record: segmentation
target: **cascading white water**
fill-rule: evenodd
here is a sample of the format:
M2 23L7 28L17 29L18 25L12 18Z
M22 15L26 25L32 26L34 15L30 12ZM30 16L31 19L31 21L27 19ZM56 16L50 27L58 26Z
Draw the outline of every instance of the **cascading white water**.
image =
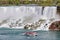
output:
M54 21L54 19L56 19L55 17L57 9L58 8L53 6L51 7L48 6L44 8L43 13L43 17L45 18L46 22L41 25L40 29L43 30L48 30L49 28L49 26L51 23L52 22ZM53 21L49 20L52 19L53 19L53 20Z
M5 23L3 22L1 26L5 25L6 25L6 23L10 25L12 22L13 24L11 25L15 25L14 26L19 24L20 23L16 24L16 22L20 19L23 21L21 23L23 24L32 23L39 19L41 17L38 17L42 15L41 14L42 7L38 6L9 6L7 7L0 7L0 14L1 12L0 16L0 20L4 20L3 21L9 18L8 23L7 22ZM5 26L5 27L6 27L7 26Z
M38 20L43 19L47 20L51 18L54 18L55 16L54 16L56 12L56 7L44 7L44 10L42 10L42 6L10 6L11 7L7 6L7 7L0 7L0 20L5 20L8 19L8 21L6 22L5 23L4 22L2 23L1 27L6 27L6 26L9 27L12 26L12 27L21 27L24 26L24 24L27 24L27 23L34 23L34 22L37 22ZM48 27L44 27L45 24L48 23L49 21L47 21L38 28L42 30L48 28ZM44 13L42 14L42 12ZM1 24L1 23L0 24ZM3 24L4 23L4 24Z

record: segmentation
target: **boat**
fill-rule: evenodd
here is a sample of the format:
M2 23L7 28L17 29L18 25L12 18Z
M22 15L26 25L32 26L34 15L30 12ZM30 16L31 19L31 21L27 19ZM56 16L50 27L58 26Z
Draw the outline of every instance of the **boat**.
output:
M25 35L28 36L37 36L37 32L25 32Z

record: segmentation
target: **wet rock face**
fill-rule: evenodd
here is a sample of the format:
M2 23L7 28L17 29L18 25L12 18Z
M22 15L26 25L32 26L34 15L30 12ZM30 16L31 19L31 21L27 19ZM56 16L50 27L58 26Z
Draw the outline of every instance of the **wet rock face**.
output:
M60 30L60 21L56 21L52 23L49 28L51 30Z

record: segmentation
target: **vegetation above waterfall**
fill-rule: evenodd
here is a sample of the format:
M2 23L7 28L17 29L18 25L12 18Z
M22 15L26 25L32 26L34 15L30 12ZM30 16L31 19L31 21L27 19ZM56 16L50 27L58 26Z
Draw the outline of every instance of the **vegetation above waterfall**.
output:
M60 6L60 0L0 0L0 6L6 6L15 5L28 4L35 4L43 6L53 6L51 5L56 6L56 5Z

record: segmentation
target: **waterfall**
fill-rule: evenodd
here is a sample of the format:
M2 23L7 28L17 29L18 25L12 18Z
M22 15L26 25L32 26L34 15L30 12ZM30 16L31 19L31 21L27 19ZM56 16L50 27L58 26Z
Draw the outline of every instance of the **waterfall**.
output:
M44 7L43 14L44 19L45 17L46 22L42 24L41 25L40 29L43 30L49 30L49 25L50 25L52 21L49 19L55 19L56 11L57 11L57 7L51 6L53 7L46 6L48 7Z
M47 31L48 27L45 27L46 26L46 24L49 24L50 21L48 20L52 18L55 18L55 14L56 14L56 7L54 6L49 7L49 6L43 8L42 6L25 6L24 4L23 6L7 6L7 7L0 7L0 20L3 20L4 21L4 20L9 18L9 20L4 24L5 25L4 27L6 27L7 24L10 27L12 26L12 27L22 27L23 26L24 27L24 25L26 25L26 24L34 24L35 25L35 23L37 23L39 20L42 19L46 21L44 23L41 23L41 25L39 27L40 30L43 30L43 29L45 30L46 29ZM3 22L2 25L0 25L0 26L3 26ZM1 24L1 22L0 23ZM47 26L48 26L48 25Z
M42 10L42 6L40 7L40 6L25 6L25 5L24 6L5 6L5 7L0 7L0 20L4 21L4 20L9 18L8 23L6 22L6 23L4 23L5 27L7 26L5 24L7 24L7 25L11 25L12 26L13 25L13 26L17 26L18 24L22 24L23 25L28 23L34 23L35 21L38 21L38 20L40 17L39 16L41 16L41 10ZM20 21L18 22L19 19L21 19L22 21ZM3 22L2 25L0 25L0 26L3 26ZM1 24L1 23L0 24ZM17 24L16 24L17 23Z

